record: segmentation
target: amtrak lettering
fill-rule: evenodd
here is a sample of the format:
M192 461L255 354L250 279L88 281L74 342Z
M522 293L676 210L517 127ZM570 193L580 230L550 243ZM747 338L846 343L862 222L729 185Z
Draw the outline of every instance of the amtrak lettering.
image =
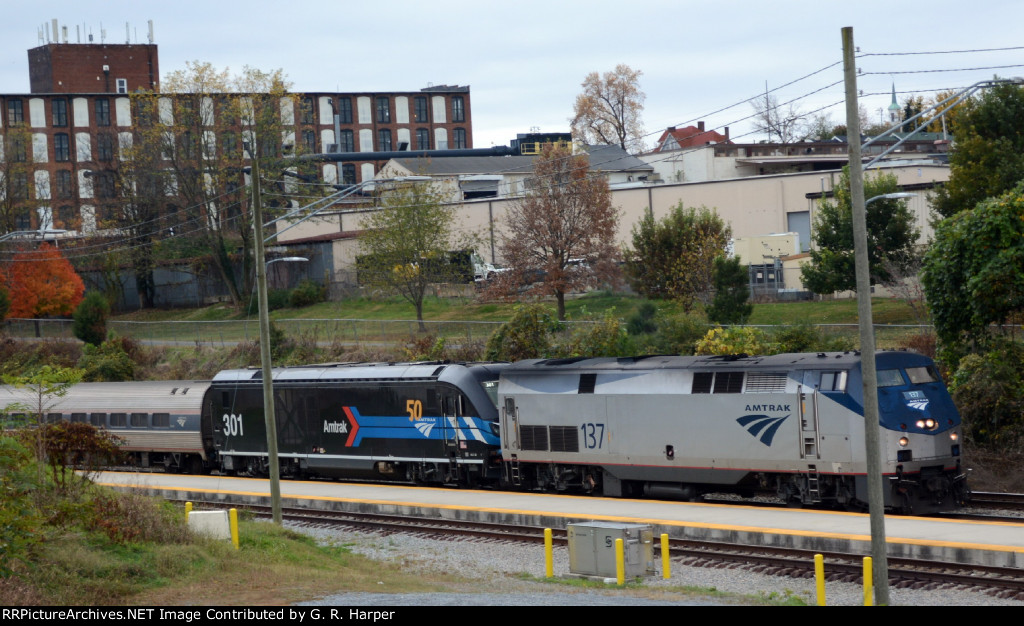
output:
M325 419L324 424L324 428L323 432L328 433L340 433L344 434L348 433L348 425L344 422L327 422Z
M774 411L781 412L791 412L792 410L789 404L784 405L764 404L759 404L755 405L746 405L745 412L766 411L770 412Z

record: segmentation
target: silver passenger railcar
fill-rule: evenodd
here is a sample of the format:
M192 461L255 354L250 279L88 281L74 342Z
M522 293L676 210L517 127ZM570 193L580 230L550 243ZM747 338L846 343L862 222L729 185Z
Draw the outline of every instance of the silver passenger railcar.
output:
M507 482L522 488L581 489L613 496L648 495L694 499L703 493L729 491L747 495L769 489L788 502L809 505L865 506L867 499L860 353L851 352L764 356L593 358L522 361L504 370L499 385L502 449ZM904 512L926 512L950 509L961 504L968 494L960 456L961 420L931 360L915 353L882 351L877 354L882 465L888 484L884 494L887 509Z

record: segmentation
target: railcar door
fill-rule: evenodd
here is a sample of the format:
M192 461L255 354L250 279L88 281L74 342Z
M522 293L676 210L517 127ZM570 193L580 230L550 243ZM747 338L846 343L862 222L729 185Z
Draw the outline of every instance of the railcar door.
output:
M461 438L458 419L461 413L459 409L461 397L454 391L446 389L442 392L441 403L444 430L443 431L445 454L450 459L455 459L461 456L460 450Z
M800 418L801 434L800 450L803 458L809 461L815 461L821 458L819 442L818 398L816 389L799 385L797 404Z

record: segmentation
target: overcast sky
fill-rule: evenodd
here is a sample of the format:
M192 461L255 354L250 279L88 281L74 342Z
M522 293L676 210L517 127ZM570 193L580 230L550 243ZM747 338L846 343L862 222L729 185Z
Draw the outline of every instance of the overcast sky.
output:
M929 96L937 90L962 87L991 77L1024 76L1024 3L1019 0L935 0L924 3L866 0L858 2L810 1L648 0L637 3L615 1L518 0L504 3L455 0L367 2L328 0L226 2L218 0L176 0L158 3L120 0L36 0L7 13L0 24L0 93L28 93L27 50L47 42L39 33L55 18L68 27L69 43L87 42L88 32L99 42L103 28L108 43L125 43L127 34L132 43L146 43L151 19L163 73L183 68L185 61L198 60L239 71L245 64L265 70L284 69L296 91L415 91L432 84L470 85L475 148L503 144L534 127L547 132L566 132L580 83L589 72L605 72L622 62L642 71L641 88L647 95L643 119L649 147L665 128L705 121L707 129L728 126L735 141L755 141L764 138L750 133L751 106L743 102L773 88L780 102L799 98L794 104L806 112L839 102L829 110L835 123L844 122L841 27L852 26L860 54L862 104L874 119L890 104L893 82L900 100L909 92Z

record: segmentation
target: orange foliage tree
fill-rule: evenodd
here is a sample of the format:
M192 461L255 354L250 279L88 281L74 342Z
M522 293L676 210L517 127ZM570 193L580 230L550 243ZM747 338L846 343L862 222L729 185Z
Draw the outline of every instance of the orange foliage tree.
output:
M83 282L70 263L59 251L44 242L37 250L21 252L15 255L9 264L6 280L11 303L8 315L13 318L33 318L64 315L70 315L83 299L85 288Z

